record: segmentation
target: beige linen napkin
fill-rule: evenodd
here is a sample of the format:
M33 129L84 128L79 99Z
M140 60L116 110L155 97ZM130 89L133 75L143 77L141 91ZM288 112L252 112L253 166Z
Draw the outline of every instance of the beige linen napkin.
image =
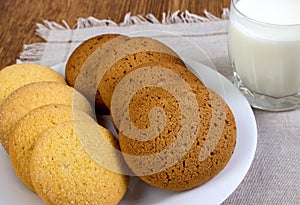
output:
M91 17L84 19L79 19L76 25L71 29L66 22L62 22L62 25L55 22L43 21L43 23L37 25L37 34L46 40L46 42L36 43L25 46L18 62L24 62L37 63L50 66L66 62L71 52L83 41L93 36L105 33L119 33L131 36L136 36L140 35L152 37L162 41L176 50L180 50L180 54L193 59L214 68L229 79L232 77L228 56L226 38L227 40L228 9L224 9L223 19L218 18L205 11L206 16L202 17L191 13L187 11L183 12L176 12L172 14L163 14L162 20L157 19L151 14L144 16L132 16L128 13L121 24L117 24L109 19L101 20ZM253 163L248 173L243 181L235 191L223 204L300 204L300 196L299 192L300 186L300 125L299 121L300 113L300 109L295 111L283 112L277 113L254 110L258 128L258 141L256 153ZM191 49L191 44L193 48L197 47L197 49Z
M171 14L164 14L161 22L151 14L144 16L131 16L129 12L125 17L123 23L117 24L110 20L101 20L90 17L85 19L80 18L72 30L66 22L61 25L55 22L45 21L41 24L37 24L36 34L46 40L46 42L36 43L24 46L24 50L21 54L18 62L23 62L36 63L49 66L53 66L67 61L68 57L77 46L85 40L93 36L105 33L118 33L130 36L146 36L154 38L163 42L177 51L180 50L180 54L203 63L211 67L216 68L221 72L229 71L228 66L228 60L226 56L226 41L228 18L228 9L224 9L223 15L222 19L216 17L205 11L206 17L199 16L186 11L181 13L178 11ZM191 47L196 45L198 52L191 52Z

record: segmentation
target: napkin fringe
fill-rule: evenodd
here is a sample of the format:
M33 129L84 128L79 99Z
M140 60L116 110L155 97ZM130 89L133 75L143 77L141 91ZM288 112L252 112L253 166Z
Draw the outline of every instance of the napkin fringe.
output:
M16 63L20 63L24 62L36 64L39 64L45 50L46 45L44 44L46 43L31 43L33 44L24 45L23 50L20 54L19 60L18 58L16 61Z
M115 26L125 26L147 24L166 24L189 23L201 23L205 22L218 21L224 19L228 19L229 15L229 9L224 7L223 12L221 19L215 16L206 10L203 11L205 16L201 16L196 14L191 13L187 10L181 12L178 10L172 13L168 12L169 13L163 12L161 21L156 18L153 14L148 14L144 16L140 15L132 16L130 12L125 15L123 22L119 23L119 24L109 19L101 19L101 20L91 16L86 18L78 18L77 22L72 29L86 29L84 28ZM43 23L37 23L36 34L42 38L46 40L51 30L71 30L70 26L63 19L62 24L53 21L43 20Z

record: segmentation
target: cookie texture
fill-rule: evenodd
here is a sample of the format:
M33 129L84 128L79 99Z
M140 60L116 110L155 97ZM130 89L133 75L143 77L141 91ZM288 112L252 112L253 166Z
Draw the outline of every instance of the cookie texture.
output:
M13 64L15 65L11 65L4 68L0 71L0 104L14 91L19 88L26 84L28 84L34 82L48 81L59 82L66 84L66 83L63 77L49 67L36 64Z
M83 119L86 114L85 112L78 110L72 108L72 106L60 104L49 104L37 108L30 111L16 123L11 132L9 139L9 153L11 162L14 169L16 173L23 183L30 189L34 192L34 188L31 181L30 170L30 161L32 152L36 142L40 136L46 129L54 126L58 124L67 121Z
M31 110L46 104L63 104L72 106L72 107L86 112L93 116L93 111L89 103L86 98L73 88L65 84L53 82L38 82L25 85L13 92L3 103L0 107L0 139L3 146L8 153L9 151L9 138L11 130L16 123L26 114Z
M236 145L236 128L234 116L225 101L211 90L204 86L199 79L183 66L176 64L159 62L152 65L141 66L124 77L117 86L113 94L111 106L111 113L113 121L119 131L119 141L124 158L131 170L145 182L161 189L176 191L188 190L204 184L218 174L226 165L230 159Z
M121 174L112 172L99 164L86 152L79 139L80 134L77 129L75 122L66 122L47 130L39 139L33 151L30 165L31 167L30 171L33 184L37 193L46 204L60 205L61 204L105 204L109 205L118 204L125 194L129 182L129 178ZM117 146L113 136L104 128L97 125L104 139L115 146ZM80 126L82 133L87 132L90 126L94 126L89 122L85 122L84 126ZM108 154L107 159L112 163L119 163L112 159Z
M81 71L86 73L87 78L90 76L89 73L93 73L92 76L94 73L96 71L92 70L82 71L81 69L84 64L89 57L94 52L106 43L113 39L118 37L119 39L126 38L128 38L127 37L119 35L120 34L102 34L104 35L99 35L91 38L85 41L76 48L72 53L67 62L65 70L66 80L69 85L73 87L75 86L77 78ZM103 102L99 93L92 93L96 95L92 97L92 98L95 98L93 103L95 103L95 108L101 113L109 113L108 109L107 108ZM87 94L84 92L82 92L81 88L77 86L76 89L80 91L84 94ZM85 80L88 84L89 79ZM87 95L86 97L91 98L91 96Z
M67 82L70 86L74 86L76 81L76 79L79 73L81 68L89 56L90 55L97 49L104 44L112 39L117 37L121 35L118 34L104 34L102 35L96 36L89 39L85 41L76 48L72 53L67 62L65 70L66 78Z
M184 62L179 58L175 52L173 54L169 54L166 52L159 52L149 50L151 51L146 51L134 53L135 54L130 54L114 63L106 72L102 78L99 85L98 89L104 102L106 106L110 108L112 94L116 86L123 77L127 74L135 69L139 66L144 65L148 63L161 62L168 62L178 64L185 66ZM159 47L156 49L159 50Z
M101 73L97 80L98 86L97 92L99 92L106 106L110 108L110 100L113 90L113 88L117 81L129 72L136 66L149 62L154 61L166 61L177 62L181 64L184 64L182 60L178 57L177 53L167 46L161 42L157 40L151 38L141 37L134 37L127 39L117 45L106 48L102 48L96 51L100 55L96 55L88 60L90 61L99 61L99 65L98 67L102 69L97 72Z

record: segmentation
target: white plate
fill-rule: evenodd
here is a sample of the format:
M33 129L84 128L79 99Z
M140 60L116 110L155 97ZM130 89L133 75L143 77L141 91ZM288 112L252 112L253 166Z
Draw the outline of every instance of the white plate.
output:
M151 204L157 204L161 205L172 204L203 204L207 205L212 204L220 204L234 191L244 178L251 164L254 157L256 147L257 133L256 122L251 108L247 101L239 91L224 77L212 69L193 60L185 59L188 64L205 84L224 98L232 110L236 120L237 128L237 141L235 151L226 167L215 177L204 185L189 191L181 192L172 192L160 190L150 186L142 182L136 177L132 178L128 191L120 205ZM9 204L38 205L43 204L39 197L24 186L16 176L11 166L9 157L1 146L0 151L0 204ZM64 64L53 67L64 75ZM108 126L112 125L107 121ZM104 120L110 118L104 117Z

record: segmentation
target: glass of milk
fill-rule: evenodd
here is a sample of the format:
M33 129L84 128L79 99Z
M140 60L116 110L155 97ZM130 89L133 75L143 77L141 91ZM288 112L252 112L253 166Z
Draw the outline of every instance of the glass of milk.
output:
M246 97L251 105L256 108L273 111L281 111L295 109L300 107L300 0L232 0L231 4L229 30L228 33L228 47L230 60L234 73L234 83Z

